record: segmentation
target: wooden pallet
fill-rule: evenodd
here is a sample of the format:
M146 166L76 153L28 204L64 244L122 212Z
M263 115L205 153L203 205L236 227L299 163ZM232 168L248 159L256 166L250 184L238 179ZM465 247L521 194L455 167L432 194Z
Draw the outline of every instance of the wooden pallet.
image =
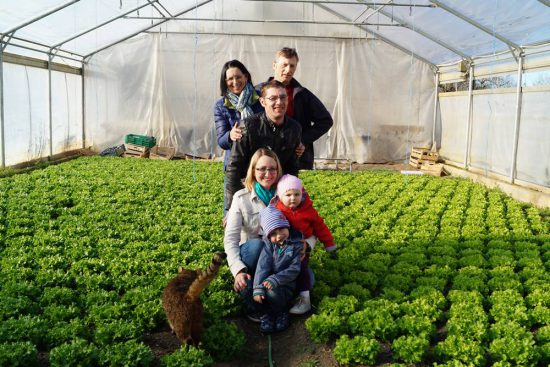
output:
M436 163L435 161L431 160L429 160L419 159L411 156L409 160L409 165L419 169L423 166L435 165Z
M156 146L151 149L150 154L150 156L149 154L150 159L169 160L170 160L174 157L175 153L175 148L171 147L162 147Z
M147 152L151 149L150 148L143 146L130 143L126 143L125 146L126 151L133 151L143 153Z
M411 155L410 154L411 159L414 158L419 160L423 160L436 162L439 158L439 156L438 152L432 151L430 149L426 148L412 148Z

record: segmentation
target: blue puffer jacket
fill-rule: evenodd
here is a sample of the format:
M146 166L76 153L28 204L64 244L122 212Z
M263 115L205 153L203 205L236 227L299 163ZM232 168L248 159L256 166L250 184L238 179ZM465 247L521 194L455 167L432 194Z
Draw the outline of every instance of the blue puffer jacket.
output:
M233 108L229 102L225 97L223 97L217 101L214 107L214 115L217 138L217 142L220 147L225 150L224 164L223 166L224 172L229 160L233 141L230 140L230 131L233 126L240 121L240 112ZM263 108L260 103L258 95L254 93L253 98L255 102L251 107L253 113L257 113L263 111Z

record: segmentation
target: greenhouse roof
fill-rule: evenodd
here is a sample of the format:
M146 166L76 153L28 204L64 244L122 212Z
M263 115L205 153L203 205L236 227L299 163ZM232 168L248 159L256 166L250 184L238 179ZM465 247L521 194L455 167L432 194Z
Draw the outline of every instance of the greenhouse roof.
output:
M0 35L4 52L47 59L49 54L56 62L76 65L101 50L146 32L181 32L201 34L244 34L273 36L355 38L373 37L384 41L432 65L443 65L485 56L506 54L514 56L548 46L550 39L550 0L493 0L489 1L457 0L344 1L304 0L267 1L263 0L78 0L28 0L12 1L2 0L0 4Z

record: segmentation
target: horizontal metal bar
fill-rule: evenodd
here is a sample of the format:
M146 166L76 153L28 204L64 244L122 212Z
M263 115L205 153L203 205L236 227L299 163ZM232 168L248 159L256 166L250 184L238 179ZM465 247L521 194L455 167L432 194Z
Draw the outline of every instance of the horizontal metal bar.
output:
M228 35L235 36L267 37L295 38L314 39L334 39L355 40L359 39L364 40L369 39L373 39L375 38L359 37L353 37L331 36L300 35L295 35L273 34L267 35L263 33L235 33L209 32L199 32L191 31L187 32L183 31L167 31L162 34L172 34L203 35L228 36ZM147 31L143 33L152 34L156 34L159 32Z
M299 3L327 4L337 4L360 5L368 5L377 6L382 5L386 6L407 7L421 7L434 8L437 6L430 4L424 4L402 3L383 3L371 1L370 2L364 1L345 1L311 0L242 0L244 1L267 2L276 2Z
M23 42L43 47L49 50L51 46L35 41L19 37L14 36L13 39ZM69 51L65 49L58 48L57 50L60 52L66 53L67 54L82 57L84 56L72 51ZM17 45L10 42L7 44L13 45ZM47 52L49 51L45 51L43 52Z
M88 54L84 56L84 60L96 53L113 46L119 43L127 40L134 37L139 34L147 31L150 29L163 24L168 21L165 19L161 21L147 27L141 29L123 38L95 50ZM204 0L203 2L197 3L193 6L182 11L174 15L177 17L190 11L198 8L204 5L213 1L214 0Z
M375 36L375 37L396 48L407 54L409 54L413 57L429 65L434 70L438 69L436 65L423 57L400 45L372 30L367 28L363 25L359 24L355 27L358 27L366 32L370 33ZM348 18L328 7L322 4L317 4L317 6L334 15L337 17L346 21L351 21Z
M242 19L226 19L204 18L188 18L174 17L170 18L150 17L138 17L125 17L125 19L155 20L161 19L174 20L197 21L231 22L254 23L276 23L291 24L334 25L358 25L381 26L389 26L399 27L403 26L399 24L381 23L341 22L319 21L295 20L264 20Z
M97 29L114 21L120 19L129 14L145 7L152 6L150 2L144 4L134 8L124 13L111 18L101 23L87 29L75 35L73 35L66 39L53 45L49 48L53 49L68 42L77 38L85 34Z
M436 5L442 9L452 14L470 24L488 34L496 38L507 45L521 52L521 47L510 40L502 36L491 30L474 20L466 16L460 12L444 4L437 0L428 0L432 3Z
M45 13L44 13L12 28L5 32L3 33L5 34L9 34L14 32L41 19L47 16L65 8L75 3L81 1L79 0L72 0L68 2L50 10Z
M47 51L42 50L26 46L15 44L10 44L10 46L24 49L36 52L41 53L48 55L50 55L51 54ZM57 55L57 57L68 60L74 61L80 63L84 62L83 61L82 59L77 59L70 57L61 55Z

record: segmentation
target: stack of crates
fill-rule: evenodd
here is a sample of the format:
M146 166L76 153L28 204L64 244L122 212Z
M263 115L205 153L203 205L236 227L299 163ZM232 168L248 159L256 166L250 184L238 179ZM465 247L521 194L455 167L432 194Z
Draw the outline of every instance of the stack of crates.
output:
M151 136L137 135L133 134L129 134L125 136L125 151L123 155L124 157L135 158L148 158L150 153L150 149L156 145L156 139Z
M439 155L437 152L433 151L428 148L413 148L410 157L409 164L416 168L422 168L422 166L426 166L435 165L439 159Z

